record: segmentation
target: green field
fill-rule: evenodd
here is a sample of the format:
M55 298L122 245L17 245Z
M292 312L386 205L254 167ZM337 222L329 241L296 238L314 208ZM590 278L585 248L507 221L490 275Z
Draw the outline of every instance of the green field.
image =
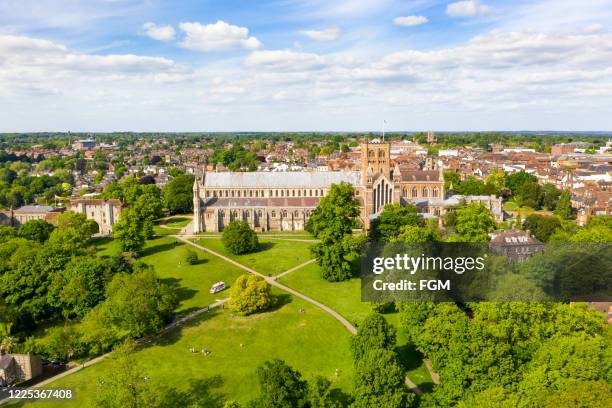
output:
M297 270L280 278L279 282L299 291L304 294L327 305L341 314L350 321L357 326L372 310L372 305L368 302L361 302L360 278L356 278L342 282L327 282L320 277L319 265L311 264ZM407 338L400 328L399 313L385 314L386 319L398 329L398 350L409 377L414 382L425 391L432 388L431 378L424 364L420 355L407 345Z
M307 261L312 258L310 252L311 243L307 242L300 242L276 239L260 236L259 239L261 249L255 253L242 255L234 255L228 252L223 245L221 238L202 238L196 241L198 244L230 258L263 274L273 276L283 272Z
M313 305L286 294L275 292L279 297L279 306L276 310L247 317L231 317L227 311L215 311L168 333L136 353L135 357L143 375L149 376L154 383L185 392L193 391L202 392L201 384L209 384L208 392L220 400L233 399L245 403L256 397L258 390L255 369L265 361L274 358L280 358L301 372L307 380L320 373L334 382L333 386L349 393L352 385L352 361L349 349L350 334L333 318ZM97 381L106 374L110 362L106 360L53 383L48 388L72 388L77 396L72 402L37 403L33 406L66 407L87 406L95 394ZM199 349L208 348L212 353L208 356L190 353L190 347ZM299 308L304 308L305 313L300 313ZM340 376L334 376L337 368Z
M259 392L254 370L266 360L279 357L301 372L307 380L318 374L326 376L341 393L350 393L352 386L352 359L350 351L350 333L330 315L307 302L273 287L273 293L278 297L277 305L270 311L246 317L233 316L226 310L216 309L164 334L142 346L134 355L143 375L149 376L155 387L167 387L184 394L205 393L214 403L209 406L220 406L224 400L234 399L244 404L256 397ZM176 311L182 313L203 307L228 296L226 291L212 296L208 292L212 283L223 279L229 285L244 271L218 257L167 236L159 236L148 241L140 259L155 268L160 278L179 287L180 304ZM309 264L282 277L278 281L328 305L357 325L371 310L371 305L360 300L360 282L357 278L346 282L330 283L320 278L317 264ZM200 238L197 243L229 257L260 272L275 275L309 260L311 243L290 241L260 236L262 249L256 253L239 256L228 254L219 238ZM55 407L88 406L94 398L98 381L108 374L111 361L106 360L52 383L48 388L72 388L77 398L70 402L42 402L31 405ZM398 352L410 378L425 390L429 390L431 380L418 354L408 347L403 333L398 330ZM117 254L120 250L117 242L107 238L99 238L95 242L99 254L105 256ZM188 265L184 260L185 251L188 247L198 252L201 261L195 265ZM399 327L399 313L385 315L394 326ZM208 356L189 352L191 346L199 350L206 348L213 352Z

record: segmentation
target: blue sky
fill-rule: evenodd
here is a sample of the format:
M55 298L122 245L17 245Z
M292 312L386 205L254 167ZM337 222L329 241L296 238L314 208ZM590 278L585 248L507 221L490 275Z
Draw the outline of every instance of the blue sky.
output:
M123 130L148 131L329 130L379 130L384 118L393 130L612 130L612 0L459 1L327 0L210 1L112 0L1 0L0 5L0 131L100 131Z

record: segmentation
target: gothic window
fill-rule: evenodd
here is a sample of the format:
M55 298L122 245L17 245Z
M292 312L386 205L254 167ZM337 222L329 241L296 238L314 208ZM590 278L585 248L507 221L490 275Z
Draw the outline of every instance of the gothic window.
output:
M427 188L423 188L423 192L422 196L424 197L428 197L428 190Z
M234 190L232 190L231 193L231 197L234 197Z
M380 159L381 158L384 158L385 156L385 152L382 150L380 150L378 155Z
M271 215L274 219L276 216L276 212L273 210L271 214Z
M284 190L281 190L281 197L284 197Z
M262 215L262 211L260 210L258 210L258 216L261 217Z
M255 193L255 197L258 197L259 195L259 191L256 190Z
M301 197L301 190L298 190L298 197Z
M437 198L438 196L438 189L436 188L435 187L432 191L432 197Z
M375 157L375 152L371 150L371 151L368 152L368 157L372 157L371 158Z
M415 186L413 189L412 187L412 198L417 198L418 194L417 189Z
M407 190L408 189L404 188L402 190L402 196L407 197Z

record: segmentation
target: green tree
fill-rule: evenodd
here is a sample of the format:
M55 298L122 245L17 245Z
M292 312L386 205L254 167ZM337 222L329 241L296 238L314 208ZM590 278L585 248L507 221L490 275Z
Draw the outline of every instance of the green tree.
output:
M113 227L114 236L120 243L122 251L127 252L139 252L144 246L146 239L146 234L143 221L133 208L127 208L122 210L118 221Z
M331 391L331 381L324 377L317 374L313 380L309 382L308 391L308 400L310 408L339 408L342 406L340 402L335 399Z
M416 207L413 205L387 204L384 208L379 217L372 221L370 235L372 240L389 242L398 236L403 226L422 226L423 222L419 217Z
M193 190L194 176L186 174L182 174L174 178L164 186L163 191L164 202L166 206L171 213L188 213L193 211Z
M108 263L101 259L88 256L80 256L78 257L73 257L64 268L53 275L49 289L49 293L52 299L51 302L61 309L62 313L65 317L82 317L90 310L105 299L105 290L107 282L110 280L111 272Z
M542 189L537 181L528 181L523 184L518 191L517 197L517 201L519 201L521 206L527 206L536 209L540 209L542 205Z
M155 333L171 320L174 310L178 303L176 291L173 287L161 282L153 271L149 269L145 269L129 274L120 273L114 276L112 280L108 285L106 291L106 300L97 306L106 309L113 325L119 330L124 331L132 338L136 338Z
M548 210L554 210L559 199L561 194L561 192L555 185L550 183L547 183L542 186L541 192L542 194L542 207Z
M138 366L133 356L133 351L134 347L132 343L126 342L117 348L111 356L111 362L109 367L105 374L98 381L98 387L95 399L95 405L100 408L155 408L163 406L160 402L161 398L159 388L153 384L149 382L147 374Z
M321 276L329 281L339 281L349 279L352 275L352 264L358 256L364 241L364 237L352 237L352 230L356 225L359 212L359 204L354 197L353 187L349 183L332 184L329 194L321 200L319 205L309 220L307 229L319 239L319 243L315 244L311 250L321 268Z
M370 313L358 327L357 334L351 340L351 347L353 354L354 361L360 360L369 350L380 349L393 350L396 344L396 332L394 327L390 325L384 317L377 313Z
M556 217L537 215L538 214L533 214L525 218L521 229L530 231L537 239L543 242L548 242L550 237L557 229L561 228L561 224L560 220Z
M265 310L271 306L274 300L271 291L270 285L262 278L258 276L249 274L245 274L238 277L231 289L230 294L230 298L228 305L230 309L242 315L248 315L260 311Z
M363 357L356 362L355 371L355 400L352 407L357 408L368 408L372 407L393 408L406 408L412 406L414 399L414 395L408 393L404 383L404 370L400 365L394 352L384 349L377 348L367 351Z
M259 245L257 234L252 230L247 222L234 220L229 223L223 230L222 237L222 241L226 249L233 254L237 255L254 252L258 249Z
M570 190L564 190L560 195L555 207L554 211L556 215L565 220L573 219L575 216L572 210L571 201L571 194Z
M195 251L190 249L186 249L185 251L184 258L185 262L190 265L194 265L198 263L198 255Z
M465 207L456 210L456 230L460 235L462 240L469 242L488 242L488 233L493 231L495 227L495 222L489 210L484 205L475 203L470 203Z
M307 382L302 379L302 374L287 365L283 360L278 359L274 359L266 362L256 370L260 386L260 395L258 399L254 401L254 406L264 408L299 408L307 406Z
M99 231L99 227L95 221L87 219L85 214L68 211L58 217L56 223L56 227L51 233L48 240L49 244L59 249L72 253L86 247L90 242L92 236Z
M437 241L439 238L437 234L429 228L417 226L410 225L406 225L400 229L399 235L390 242L419 243L424 243L428 242Z
M49 237L54 228L53 224L48 223L44 220L40 219L37 219L28 221L22 225L19 229L18 234L22 237L33 241L42 242L46 241Z
M444 173L444 185L445 191L449 191L451 188L456 191L456 188L459 186L460 182L460 176L458 172L454 171L447 171L445 172Z

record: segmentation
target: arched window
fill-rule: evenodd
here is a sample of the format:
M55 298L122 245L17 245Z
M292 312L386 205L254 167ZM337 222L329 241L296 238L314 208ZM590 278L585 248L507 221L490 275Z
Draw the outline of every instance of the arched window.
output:
M234 190L232 190L231 193L231 197L234 197Z
M255 192L255 197L258 197L259 196L259 192L257 189Z
M418 196L418 192L416 187L415 187L413 188L412 189L412 198L417 198Z
M301 190L298 190L298 197L301 197Z
M428 197L428 189L425 187L424 186L422 193L423 193L422 196L424 197Z
M408 189L404 188L402 190L402 196L407 197L407 190Z
M385 156L385 152L382 150L380 150L378 155L380 159L381 158L384 158Z
M432 193L432 197L437 198L438 196L438 190L437 188L433 188Z
M276 216L276 212L273 210L271 214L271 215L274 219Z
M368 157L372 157L371 158L375 157L375 152L372 150L371 149L368 153Z

